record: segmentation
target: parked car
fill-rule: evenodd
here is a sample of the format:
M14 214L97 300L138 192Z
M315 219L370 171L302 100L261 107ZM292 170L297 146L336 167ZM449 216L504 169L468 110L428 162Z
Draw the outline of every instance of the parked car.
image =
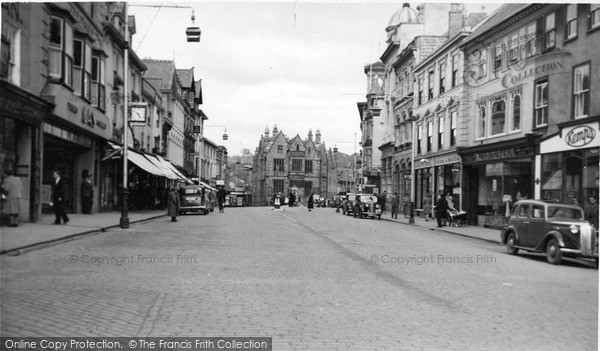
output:
M589 222L584 220L584 213L581 207L572 204L556 203L534 200L522 200L515 203L507 226L501 230L501 243L506 246L507 253L514 255L520 250L545 253L549 264L559 264L563 257L593 258L598 264L598 233Z
M373 219L376 217L381 220L381 209L380 205L376 196L371 194L357 194L357 198L361 199L360 200L360 205L355 206L355 210L356 212L354 216L361 218L365 217L369 217Z
M181 193L179 214L195 213L208 214L210 210L209 203L210 201L208 197L208 190L202 186L198 185L189 185L183 187Z

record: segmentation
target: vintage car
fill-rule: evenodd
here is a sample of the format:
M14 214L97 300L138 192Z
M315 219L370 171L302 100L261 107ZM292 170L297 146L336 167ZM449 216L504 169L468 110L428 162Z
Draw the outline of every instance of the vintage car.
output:
M376 196L371 194L357 194L356 197L359 201L355 201L354 210L354 217L362 218L365 217L369 217L373 219L376 217L381 220L381 214L382 212Z
M342 201L342 213L346 215L352 215L354 212L354 204L356 196L356 194L354 193L348 193L343 196Z
M559 264L563 257L570 257L593 258L598 263L598 232L590 223L584 220L583 211L579 206L571 204L556 203L534 200L522 200L515 203L506 227L501 230L501 243L506 246L507 253L514 255L520 250L545 253L549 264Z
M195 213L208 214L210 210L208 194L210 192L206 188L200 185L188 185L183 187L181 191L180 202L179 214Z

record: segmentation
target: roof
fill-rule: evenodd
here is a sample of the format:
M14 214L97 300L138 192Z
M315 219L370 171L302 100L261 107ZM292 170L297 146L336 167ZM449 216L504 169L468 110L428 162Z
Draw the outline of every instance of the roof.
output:
M156 89L172 89L173 78L176 71L174 61L170 60L160 60L144 59L142 61L148 68L144 76ZM160 83L155 81L160 79ZM151 79L156 78L158 79Z
M176 72L181 84L183 88L191 88L193 85L194 80L192 79L194 78L193 73L193 68L189 68L191 69L176 69Z
M402 8L395 13L391 18L388 24L388 29L391 27L396 26L402 23L419 23L419 12L416 10L411 8L409 3L404 3Z
M196 92L195 91L196 96L195 96L198 100L198 104L203 104L202 93L202 81L201 79L195 82Z
M516 14L531 5L530 3L509 3L503 5L497 9L485 19L478 24L473 30L463 43L462 46L465 46L469 43L473 42L477 38L489 31L497 27L501 23L511 18Z

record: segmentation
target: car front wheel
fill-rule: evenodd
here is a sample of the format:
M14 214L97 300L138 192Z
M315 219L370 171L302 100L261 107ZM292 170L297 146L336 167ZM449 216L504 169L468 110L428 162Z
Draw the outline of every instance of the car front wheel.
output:
M508 254L515 255L518 253L519 249L514 247L515 245L516 238L514 233L510 233L506 241L506 249Z
M548 262L555 265L560 263L562 259L563 254L558 244L557 240L553 238L548 243L546 247L546 254Z

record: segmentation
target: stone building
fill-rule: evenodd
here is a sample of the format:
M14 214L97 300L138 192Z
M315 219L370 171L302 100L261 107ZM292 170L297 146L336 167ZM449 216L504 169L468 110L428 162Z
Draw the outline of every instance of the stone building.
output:
M334 173L329 171L330 155L327 151L319 130L316 131L314 141L312 131L309 131L307 138L303 140L299 135L289 138L274 125L272 134L267 126L260 140L254 156L252 179L253 199L255 205L268 205L274 194L287 194L291 191L305 203L311 193L325 197L333 192L328 187L328 177Z
M597 45L600 41L600 6L596 4L508 4L501 7L470 34L460 47L465 52L467 96L474 98L468 109L470 135L467 148L459 150L463 165L464 197L472 224L499 226L515 201L524 197L586 205L590 197L598 197L598 185L600 100L592 98L600 92L600 61L597 54Z

